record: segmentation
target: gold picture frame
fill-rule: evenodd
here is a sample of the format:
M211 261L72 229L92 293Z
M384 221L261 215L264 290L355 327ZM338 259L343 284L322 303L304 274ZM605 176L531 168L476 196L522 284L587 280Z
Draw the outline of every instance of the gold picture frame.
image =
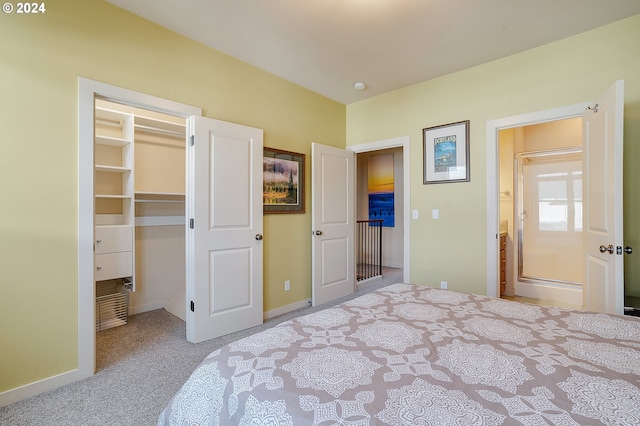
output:
M267 214L276 213L304 213L305 209L304 202L304 170L305 156L304 154L264 147L263 162L263 213Z

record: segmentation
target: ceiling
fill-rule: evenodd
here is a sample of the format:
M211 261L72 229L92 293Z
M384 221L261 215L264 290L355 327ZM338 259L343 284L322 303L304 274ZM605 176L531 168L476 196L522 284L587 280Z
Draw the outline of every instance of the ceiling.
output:
M632 0L204 0L107 0L117 6L183 35L341 103L347 104L497 59L561 39L640 13L640 1ZM365 90L354 90L355 82L365 83Z

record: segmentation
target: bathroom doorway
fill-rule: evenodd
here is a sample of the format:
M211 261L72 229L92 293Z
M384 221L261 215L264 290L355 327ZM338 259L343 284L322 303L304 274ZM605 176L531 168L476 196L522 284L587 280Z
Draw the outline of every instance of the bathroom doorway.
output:
M582 152L581 148L582 130L582 119L578 117L501 130L499 134L500 162L500 221L506 233L506 281L503 296L518 296L544 303L572 307L580 307L582 303Z

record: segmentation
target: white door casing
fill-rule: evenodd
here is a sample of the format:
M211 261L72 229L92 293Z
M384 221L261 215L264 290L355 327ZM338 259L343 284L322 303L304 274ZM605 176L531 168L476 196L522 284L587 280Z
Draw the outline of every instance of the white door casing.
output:
M94 239L94 128L95 113L94 106L96 97L167 114L187 118L192 115L201 115L200 108L88 79L79 76L78 81L78 288L78 368L70 374L63 374L20 388L21 399L92 375L95 371L95 312L94 253L93 249Z
M258 325L263 323L262 165L263 149L263 130L203 117L194 117L189 118L189 134L195 136L187 154L187 233L186 238L187 254L187 339L195 343Z
M622 177L624 81L617 81L593 104L586 108L583 114L583 144L584 195L586 204L590 207L584 211L584 266L583 309L591 311L623 314L624 304L623 220Z
M355 231L355 199L354 152L315 143L312 143L312 304L315 306L353 293L355 289L354 241Z

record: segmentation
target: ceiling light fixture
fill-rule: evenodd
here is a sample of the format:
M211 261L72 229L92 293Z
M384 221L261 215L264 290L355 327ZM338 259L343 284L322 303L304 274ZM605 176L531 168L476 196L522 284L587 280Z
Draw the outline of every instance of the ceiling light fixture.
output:
M364 83L360 82L356 82L354 85L354 89L360 91L365 89L366 87Z

